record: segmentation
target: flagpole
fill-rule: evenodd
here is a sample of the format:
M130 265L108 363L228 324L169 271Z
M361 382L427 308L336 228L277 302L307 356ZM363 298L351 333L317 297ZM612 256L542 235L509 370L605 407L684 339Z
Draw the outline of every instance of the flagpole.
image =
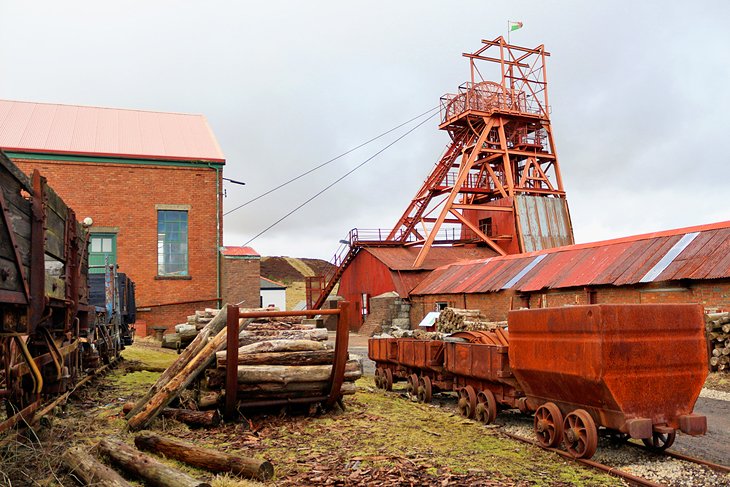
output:
M507 24L507 30L508 44L510 44L510 22L508 19Z

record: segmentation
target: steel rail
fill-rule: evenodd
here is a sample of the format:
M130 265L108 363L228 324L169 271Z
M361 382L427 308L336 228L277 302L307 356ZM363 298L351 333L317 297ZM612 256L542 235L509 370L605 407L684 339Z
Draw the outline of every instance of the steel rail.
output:
M57 397L52 401L44 406L42 401L37 401L31 404L23 410L4 421L0 425L0 432L13 427L17 423L24 424L29 427L36 424L45 416L51 412L54 408L67 399L81 387L94 378L104 373L123 359L119 358L114 358L110 363L99 368L90 373L74 385L72 389ZM4 447L7 443L13 439L15 435L10 434L5 438L0 441L0 448ZM28 418L24 417L33 414Z
M730 467L687 455L671 450L666 450L662 452L657 452L641 444L628 440L626 444L639 449L659 455L664 455L681 460L705 466L713 470L724 473L730 473Z
M544 450L556 453L568 459L573 460L578 463L607 473L614 476L621 478L634 485L645 487L662 487L662 485L607 465L591 460L576 458L567 452L554 448L548 448L544 447L535 441L506 431L500 432L511 438L540 448Z

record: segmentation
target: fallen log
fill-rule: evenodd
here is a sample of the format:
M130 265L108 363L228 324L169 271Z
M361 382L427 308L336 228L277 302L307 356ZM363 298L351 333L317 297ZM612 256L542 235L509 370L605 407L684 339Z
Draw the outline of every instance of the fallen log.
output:
M161 487L210 487L209 483L199 481L180 471L163 464L152 458L121 442L113 442L109 440L102 440L99 444L99 451L113 462L129 473L141 478L148 484Z
M216 336L226 325L227 314L225 305L213 319L201 330L197 336L159 378L143 397L137 401L133 410L128 413L126 417L128 419L137 414L152 397L166 384L182 370L190 360L200 352L206 345L210 337Z
M145 427L175 398L202 372L215 357L215 353L226 346L226 329L224 328L189 361L176 376L171 379L145 403L137 414L129 417L128 426L131 430L137 430Z
M77 479L81 485L92 485L102 487L131 487L131 484L124 479L115 471L97 460L89 453L80 447L76 446L70 448L63 453L61 460L71 476Z
M202 393L198 401L198 407L201 409L205 409L218 406L222 401L224 395L220 392L214 392Z
M150 432L143 432L136 436L134 442L138 449L162 454L166 457L175 459L193 466L203 468L215 472L226 472L240 477L251 478L262 481L270 480L274 474L274 466L268 461L245 457L231 455L215 450L199 447L189 443L174 439L166 438Z
M334 360L334 350L320 350L318 351L271 352L263 353L259 353L239 354L237 362L240 365L321 365L332 364ZM217 367L222 368L226 367L227 361L224 354L223 358L217 358Z
M211 427L220 424L221 418L217 410L201 411L187 409L171 408L164 408L161 413L163 417L176 420L195 427ZM124 404L122 411L126 414L133 409L135 403L129 402Z

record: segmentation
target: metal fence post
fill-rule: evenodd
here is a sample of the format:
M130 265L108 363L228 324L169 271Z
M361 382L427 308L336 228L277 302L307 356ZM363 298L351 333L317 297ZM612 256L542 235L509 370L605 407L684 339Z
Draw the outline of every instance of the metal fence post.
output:
M236 409L237 391L238 379L237 381L238 358L239 332L239 306L227 305L227 322L226 327L227 331L226 342L226 365L225 410L225 419L230 420L234 418Z

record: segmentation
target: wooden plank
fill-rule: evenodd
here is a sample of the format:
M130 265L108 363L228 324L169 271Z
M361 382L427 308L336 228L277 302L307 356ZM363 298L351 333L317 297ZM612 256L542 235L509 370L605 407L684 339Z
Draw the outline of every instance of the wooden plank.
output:
M18 271L18 267L13 258L9 259L0 256L0 272L7 273L5 278L0 277L0 289L13 291L24 292L21 277ZM0 242L0 244L4 244L8 242Z
M65 203L51 187L46 183L44 183L44 191L46 195L47 213L50 214L49 209L58 216L64 223L67 218L68 214L68 207Z
M59 220L57 215L48 212L46 221L47 227L45 233L45 252L49 254L60 261L65 262L64 249L65 223Z
M19 185L30 192L32 187L30 178L21 171L5 154L0 151L0 173L5 173Z

